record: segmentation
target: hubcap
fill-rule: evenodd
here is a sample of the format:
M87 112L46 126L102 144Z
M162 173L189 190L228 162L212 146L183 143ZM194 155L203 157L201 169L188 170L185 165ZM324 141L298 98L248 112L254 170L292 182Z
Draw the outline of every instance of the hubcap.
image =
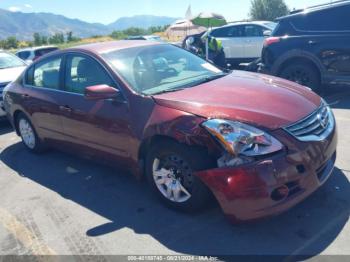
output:
M35 137L34 132L28 121L25 119L20 119L19 124L19 128L20 134L25 145L31 149L33 149L35 146Z
M162 194L165 197L172 202L181 203L185 202L191 198L191 193L190 193L193 181L192 180L192 171L185 162L181 158L174 156L170 156L164 159L160 159L156 158L153 163L153 178L158 189Z

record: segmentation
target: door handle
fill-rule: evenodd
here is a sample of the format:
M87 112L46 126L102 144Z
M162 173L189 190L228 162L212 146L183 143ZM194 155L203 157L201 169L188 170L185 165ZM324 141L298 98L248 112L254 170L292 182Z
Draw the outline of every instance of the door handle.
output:
M69 106L65 105L66 106L59 106L59 109L62 111L67 112L71 112L72 110Z
M309 43L307 44L313 45L317 44L317 42L312 40L311 40L307 42Z
M21 97L24 99L31 97L27 94L21 94Z

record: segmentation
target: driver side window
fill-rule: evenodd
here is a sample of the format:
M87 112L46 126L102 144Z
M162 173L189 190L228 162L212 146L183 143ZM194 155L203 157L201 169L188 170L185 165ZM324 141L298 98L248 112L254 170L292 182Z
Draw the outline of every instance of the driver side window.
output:
M103 67L94 60L90 58L85 56L75 55L68 55L66 61L65 84L65 90L72 93L80 94L84 94L86 87L104 84L111 86L113 86L113 82L111 78Z

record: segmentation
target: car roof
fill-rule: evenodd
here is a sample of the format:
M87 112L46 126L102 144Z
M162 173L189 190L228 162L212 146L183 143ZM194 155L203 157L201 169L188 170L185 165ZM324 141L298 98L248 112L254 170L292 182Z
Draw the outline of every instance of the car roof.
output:
M272 21L241 21L239 22L234 22L228 23L228 24L221 27L213 28L213 30L219 29L222 28L229 27L235 25L235 26L242 25L266 25L268 23L275 23Z
M57 46L53 46L47 45L49 46L45 46L33 47L21 49L16 52L17 53L25 51L35 51L43 49L55 48L59 48Z
M341 1L337 1L330 3L323 4L314 6L308 7L304 9L295 10L290 13L290 14L276 19L277 21L284 20L289 18L307 14L311 13L318 12L332 8L340 7L348 5L350 5L350 1L348 0L343 0Z
M95 43L83 45L78 46L63 50L66 51L72 51L83 50L94 53L99 54L125 49L136 47L151 46L165 44L163 43L156 42L152 41L136 40L121 40L117 41L114 41Z

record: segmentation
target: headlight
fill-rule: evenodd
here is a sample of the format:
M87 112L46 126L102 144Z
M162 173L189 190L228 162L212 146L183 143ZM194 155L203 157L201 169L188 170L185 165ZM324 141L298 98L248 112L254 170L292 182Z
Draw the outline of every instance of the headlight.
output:
M263 131L249 125L234 121L223 120L217 119L212 119L201 124L218 140L228 153L236 157L241 156L251 157L264 155L273 153L278 151L283 148L282 144L276 139L270 135Z

